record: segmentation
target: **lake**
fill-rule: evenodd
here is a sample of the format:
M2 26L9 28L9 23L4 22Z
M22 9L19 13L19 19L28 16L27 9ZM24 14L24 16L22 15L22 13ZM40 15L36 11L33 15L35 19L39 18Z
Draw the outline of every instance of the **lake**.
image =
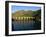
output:
M18 31L29 30L40 30L41 28L41 22L39 21L34 20L36 21L33 20L28 20L26 21L12 21L12 31Z

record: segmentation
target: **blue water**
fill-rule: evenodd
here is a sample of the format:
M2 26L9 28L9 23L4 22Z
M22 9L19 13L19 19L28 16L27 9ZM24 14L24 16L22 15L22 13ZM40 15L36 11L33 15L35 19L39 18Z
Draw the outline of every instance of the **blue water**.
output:
M37 30L41 29L41 22L37 21L33 21L31 20L29 21L13 21L12 24L12 31L17 31L28 30Z

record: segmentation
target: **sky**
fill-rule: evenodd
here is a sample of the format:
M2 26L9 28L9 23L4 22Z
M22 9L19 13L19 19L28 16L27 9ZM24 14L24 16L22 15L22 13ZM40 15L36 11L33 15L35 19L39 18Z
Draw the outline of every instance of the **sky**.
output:
M20 6L12 5L11 10L13 13L18 10L30 10L35 11L41 9L41 7L31 6Z

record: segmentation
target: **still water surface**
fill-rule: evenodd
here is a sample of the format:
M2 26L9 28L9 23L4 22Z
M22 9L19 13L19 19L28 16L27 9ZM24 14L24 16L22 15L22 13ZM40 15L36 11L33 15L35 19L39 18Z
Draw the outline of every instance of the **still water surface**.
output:
M37 21L29 20L31 21L13 21L12 24L12 31L16 31L27 30L37 30L41 29L41 22Z

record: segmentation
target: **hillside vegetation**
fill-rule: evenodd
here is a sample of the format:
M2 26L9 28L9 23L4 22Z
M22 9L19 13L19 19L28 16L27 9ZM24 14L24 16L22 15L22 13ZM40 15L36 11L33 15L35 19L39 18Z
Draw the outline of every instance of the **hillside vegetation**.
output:
M41 9L40 9L36 11L26 10L19 10L13 13L12 14L12 18L15 17L13 18L20 17L35 17L35 19L41 19Z

